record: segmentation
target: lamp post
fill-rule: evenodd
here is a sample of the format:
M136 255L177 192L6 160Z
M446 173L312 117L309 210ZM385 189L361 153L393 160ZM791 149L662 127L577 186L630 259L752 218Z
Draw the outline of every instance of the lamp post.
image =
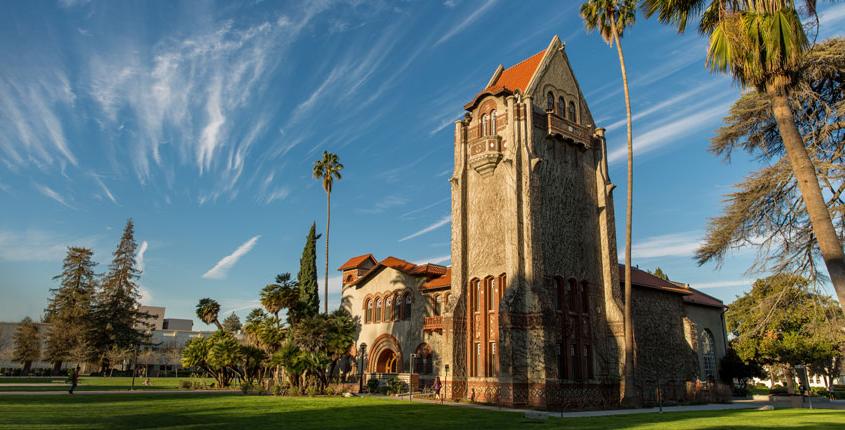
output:
M443 404L444 398L447 392L448 392L446 386L448 382L449 364L445 364L445 378L443 382L443 394L439 397L441 397L441 404Z
M366 349L366 343L361 343L359 350L359 362L360 360L359 373L360 380L359 387L359 393L363 393L364 377L364 357Z
M417 355L416 353L412 353L410 356L410 365L409 388L409 402L412 402L413 384L414 366Z

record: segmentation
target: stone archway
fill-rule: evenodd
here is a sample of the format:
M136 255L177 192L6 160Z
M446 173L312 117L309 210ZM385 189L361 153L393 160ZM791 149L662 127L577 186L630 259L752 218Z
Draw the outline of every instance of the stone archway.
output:
M398 340L393 336L389 334L381 334L374 342L369 354L368 372L373 373L399 373L403 371L402 354Z
M384 349L377 358L376 363L376 373L397 373L398 369L398 356L393 350L389 349Z

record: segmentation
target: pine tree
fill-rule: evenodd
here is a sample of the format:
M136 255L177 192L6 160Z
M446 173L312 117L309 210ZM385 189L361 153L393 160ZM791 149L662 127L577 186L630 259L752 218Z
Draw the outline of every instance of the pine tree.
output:
M312 223L302 254L300 261L300 269L297 278L299 287L301 308L303 316L312 316L319 313L319 309L320 301L318 289L316 261L316 243L320 236L316 234L316 224Z
M233 312L228 316L226 317L222 323L224 330L228 332L233 334L238 332L242 329L242 325L240 320L238 316Z
M27 375L30 371L32 362L40 359L41 353L41 343L38 328L30 317L25 317L18 326L13 337L14 345L13 361L21 363L23 367L23 375Z
M70 360L85 361L95 357L88 338L91 327L92 307L97 284L94 269L97 263L92 260L93 251L87 248L77 247L69 247L63 263L63 272L52 279L59 280L60 288L51 289L51 297L43 320L51 325L47 333L45 358L59 368L62 362Z
M113 255L113 259L108 272L103 278L94 309L94 323L92 343L101 357L101 370L105 371L109 364L107 353L113 349L125 350L137 347L145 342L144 321L149 315L140 311L140 293L137 283L140 273L136 266L135 260L137 244L134 238L134 222L129 218L125 227L119 244Z

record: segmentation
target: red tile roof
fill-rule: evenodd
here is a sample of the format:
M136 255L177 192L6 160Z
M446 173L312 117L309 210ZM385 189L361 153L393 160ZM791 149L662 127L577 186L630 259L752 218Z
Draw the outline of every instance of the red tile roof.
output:
M440 276L446 273L448 267L440 265L431 263L424 263L426 264L417 265L415 269L410 273L415 274L431 276Z
M716 298L702 292L691 287L687 287L692 294L683 297L684 302L698 305L718 308L722 309L727 308L722 301Z
M490 91L497 88L504 88L512 91L519 90L524 92L545 54L545 49L528 58L504 70L497 79L485 90Z
M354 257L351 258L337 269L337 270L341 271L346 270L357 268L363 265L366 261L370 260L374 264L378 263L377 262L372 254L366 254Z
M680 286L669 281L664 280L638 268L632 266L631 277L632 285L636 286L656 289L672 293L687 295L691 294L688 288ZM624 285L625 277L625 267L623 264L619 264L619 270L620 284Z
M415 269L416 265L407 261L392 256L388 256L388 257L382 260L379 264L380 265L393 268L397 270L409 273Z
M465 105L465 109L470 110L484 94L498 94L503 92L507 92L511 93L517 90L524 92L535 73L547 50L543 50L514 65L503 70L494 82L477 94L470 102Z
M451 268L446 268L444 274L438 277L432 279L423 284L422 288L425 290L430 289L437 289L446 287L450 287L451 283Z

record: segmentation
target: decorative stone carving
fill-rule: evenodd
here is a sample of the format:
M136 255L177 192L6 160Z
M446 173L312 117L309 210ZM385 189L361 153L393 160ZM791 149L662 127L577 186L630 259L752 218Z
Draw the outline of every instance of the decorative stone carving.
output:
M469 142L469 163L472 168L482 176L486 177L492 175L496 167L503 157L502 151L501 138L498 136L485 136Z

